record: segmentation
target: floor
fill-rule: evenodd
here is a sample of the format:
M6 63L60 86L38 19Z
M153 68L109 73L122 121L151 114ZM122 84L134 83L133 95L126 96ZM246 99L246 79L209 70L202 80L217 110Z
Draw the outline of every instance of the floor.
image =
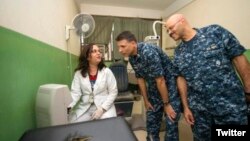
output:
M183 117L182 116L179 122L179 140L182 141L190 141L194 140L192 138L192 132L190 126L188 125ZM143 114L144 112L144 107L142 98L139 100L134 102L133 111L132 110L132 115L141 115L139 114L143 115L143 120L145 120L145 114ZM146 131L144 130L138 130L134 131L135 136L137 137L138 141L146 141ZM160 132L160 140L163 141L164 141L165 132Z

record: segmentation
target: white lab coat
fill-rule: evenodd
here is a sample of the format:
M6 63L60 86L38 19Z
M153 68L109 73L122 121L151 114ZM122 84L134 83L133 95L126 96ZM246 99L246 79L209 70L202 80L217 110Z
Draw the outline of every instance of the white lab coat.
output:
M114 101L117 96L118 93L116 80L113 74L109 68L103 68L102 70L98 70L98 73L93 92L92 92L91 85L89 78L89 77L88 73L85 78L81 75L80 70L76 71L71 87L71 94L73 101L73 102L68 106L72 108L72 112L70 112L70 118L71 116L70 122L74 121L82 115L88 110L91 105L89 102L89 97L91 93L93 93L94 97L94 103L97 107L101 107L107 110L102 116L101 119L111 117L115 117L116 115L116 110L114 105ZM73 116L71 115L74 114Z

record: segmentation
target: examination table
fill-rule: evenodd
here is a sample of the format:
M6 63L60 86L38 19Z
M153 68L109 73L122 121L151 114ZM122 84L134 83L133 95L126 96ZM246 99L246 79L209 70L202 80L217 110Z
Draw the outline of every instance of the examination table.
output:
M84 122L75 123L71 124L54 126L39 128L26 131L22 136L19 141L137 141L137 140L133 132L127 122L123 117L115 117L113 118Z

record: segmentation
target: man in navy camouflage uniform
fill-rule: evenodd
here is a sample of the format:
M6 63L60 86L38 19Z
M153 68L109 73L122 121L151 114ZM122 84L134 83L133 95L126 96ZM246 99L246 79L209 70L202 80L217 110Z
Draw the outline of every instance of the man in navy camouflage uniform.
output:
M178 87L180 91L181 98L184 110L184 116L187 122L192 125L194 140L211 140L211 125L216 124L220 125L227 124L243 125L247 124L247 110L246 101L244 93L250 93L250 65L246 58L243 54L245 49L234 36L234 35L219 25L212 25L199 29L192 28L188 23L184 16L180 14L174 14L166 22L165 26L170 37L176 41L181 39L181 41L175 51L174 62L181 76L177 78ZM243 86L235 71L234 66L236 69L243 82Z
M129 55L129 61L133 68L138 79L138 84L140 88L144 101L147 112L147 141L160 141L159 136L160 128L164 110L167 115L166 120L166 131L165 140L172 141L179 140L178 136L178 121L180 117L180 100L179 96L177 92L175 71L171 62L167 55L163 52L161 48L151 44L143 43L138 43L135 37L132 33L128 31L124 31L118 35L116 39L119 51L123 56L128 57Z

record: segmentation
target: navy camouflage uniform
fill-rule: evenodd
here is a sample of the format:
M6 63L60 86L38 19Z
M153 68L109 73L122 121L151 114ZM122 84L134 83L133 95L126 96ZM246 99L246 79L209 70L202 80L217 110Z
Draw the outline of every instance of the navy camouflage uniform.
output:
M250 102L248 102L247 105L247 109L248 121L248 125L250 125Z
M247 109L243 86L234 69L232 59L237 56L242 54L245 50L243 46L239 42L230 32L218 25L211 25L200 29L194 29L198 32L189 42L182 41L175 51L174 62L180 73L187 81L188 91L188 100L190 108L193 113L195 120L194 126L192 128L194 135L194 140L211 140L211 125L214 124L241 124L239 125L247 124Z
M170 103L177 114L177 118L176 118L174 123L170 121L166 115L166 131L165 140L173 141L178 140L178 121L180 117L180 100L179 96L177 92L176 81L176 76L175 71L173 65L171 61L165 53L160 48L155 46L151 44L143 43L138 43L137 52L137 56L129 56L129 61L135 72L137 78L142 78L146 81L147 85L147 94L149 102L151 103L155 110L155 111L150 110L146 112L147 118L147 141L153 140L151 141L159 141L159 135L161 123L164 111L163 102L159 92L158 91L156 82L155 78L162 76L164 76L168 90Z

